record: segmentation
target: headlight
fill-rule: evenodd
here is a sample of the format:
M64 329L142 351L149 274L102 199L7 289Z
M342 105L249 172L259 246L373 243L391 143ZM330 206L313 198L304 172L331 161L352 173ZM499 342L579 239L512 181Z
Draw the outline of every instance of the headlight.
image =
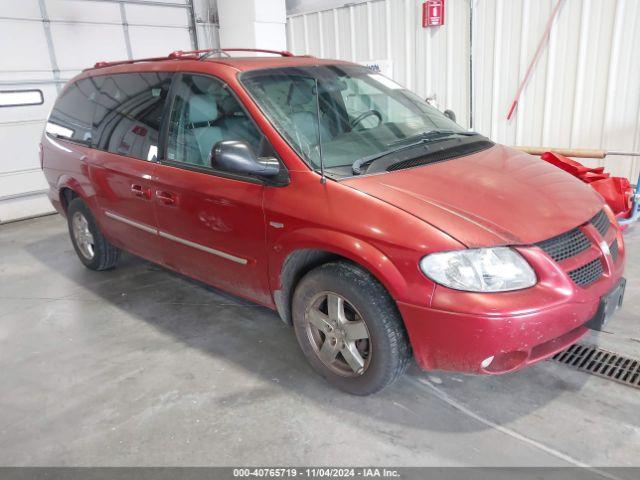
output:
M429 278L438 283L453 289L477 292L498 292L522 289L535 285L537 281L535 273L531 267L523 257L511 248L505 247L497 247L495 248L482 248L436 253L428 255L420 261L420 268Z

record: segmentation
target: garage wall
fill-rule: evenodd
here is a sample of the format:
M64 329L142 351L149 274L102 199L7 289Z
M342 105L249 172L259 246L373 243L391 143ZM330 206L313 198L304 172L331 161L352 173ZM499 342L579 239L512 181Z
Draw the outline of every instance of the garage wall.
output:
M42 91L44 101L42 105L0 107L0 223L20 218L42 214L53 209L45 195L46 183L40 169L37 147L45 120L59 90L66 81L97 61L165 55L177 49L192 49L197 43L202 47L217 46L217 27L212 20L215 16L210 10L213 1L197 0L197 11L192 15L191 0L3 0L0 15L0 91L34 89ZM196 24L197 38L193 34L192 24Z
M640 30L640 2L633 0L564 0L553 27L549 43L544 50L522 95L515 116L508 122L506 116L519 82L534 53L556 0L446 0L445 26L437 28L421 28L421 0L374 0L331 9L289 15L287 24L288 46L295 53L366 62L390 59L395 80L424 97L434 97L439 107L454 109L461 125L470 126L470 7L473 2L473 128L502 144L590 148L604 148L608 150L640 151ZM640 170L640 159L616 156L607 158L604 164L613 174L630 177L635 184ZM597 160L587 161L588 165L599 165ZM295 10L304 10L304 1Z

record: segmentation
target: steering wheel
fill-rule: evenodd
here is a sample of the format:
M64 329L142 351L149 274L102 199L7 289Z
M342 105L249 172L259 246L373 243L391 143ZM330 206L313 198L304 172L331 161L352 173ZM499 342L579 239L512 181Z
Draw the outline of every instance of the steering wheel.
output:
M377 128L382 122L382 115L376 110L368 110L358 116L349 122L352 129L354 129L365 119L371 116L377 117L378 121Z

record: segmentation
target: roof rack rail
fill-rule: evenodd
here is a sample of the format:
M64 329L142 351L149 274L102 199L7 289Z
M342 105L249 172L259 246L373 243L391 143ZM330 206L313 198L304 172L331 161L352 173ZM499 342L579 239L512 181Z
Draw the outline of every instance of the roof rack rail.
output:
M295 55L290 52L285 50L254 49L250 48L226 48L222 49L204 49L183 51L179 50L172 52L167 56L163 57L153 57L115 61L99 61L91 68L95 69L118 65L131 64L141 62L147 62L168 60L175 59L203 59L213 54L223 54L230 57L229 52L245 52L268 53L279 55L283 57L291 57Z
M94 66L86 69L85 70L95 69L102 68L110 66L127 64L131 64L139 62L152 61L159 61L168 59L170 57L149 57L147 58L131 59L127 60L113 61L100 61L94 64Z
M209 57L213 54L219 53L220 54L224 54L230 58L229 52L245 52L268 53L278 55L285 57L291 57L295 55L290 52L285 50L282 51L266 49L240 48L224 48L222 49L211 49L205 52L200 56L200 60L203 60Z
M279 55L283 57L291 57L296 55L286 50L278 50L264 49L242 48L225 48L221 50L225 52L241 51L245 52L268 53L275 54Z

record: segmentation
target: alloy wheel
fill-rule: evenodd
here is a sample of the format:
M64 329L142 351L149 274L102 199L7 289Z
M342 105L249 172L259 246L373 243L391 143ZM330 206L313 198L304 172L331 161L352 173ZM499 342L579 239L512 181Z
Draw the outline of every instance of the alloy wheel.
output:
M75 242L83 257L88 260L92 260L95 254L94 245L94 240L93 235L90 230L88 222L85 216L81 212L77 211L73 214L72 223L72 231Z
M314 351L322 363L333 372L341 376L350 377L360 376L365 372L371 362L371 342L369 330L363 318L352 304L341 295L331 292L323 292L316 295L309 303L305 315L306 331Z

